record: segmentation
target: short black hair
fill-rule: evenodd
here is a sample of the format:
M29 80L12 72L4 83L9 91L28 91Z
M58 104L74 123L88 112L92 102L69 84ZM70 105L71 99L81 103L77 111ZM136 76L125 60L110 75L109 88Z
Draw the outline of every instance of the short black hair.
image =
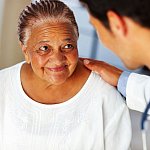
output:
M144 27L150 28L150 0L80 0L80 2L81 2L87 6L91 14L98 19L108 28L109 28L108 20L106 15L109 10L111 10L115 12L119 15L122 16L126 16L130 18Z

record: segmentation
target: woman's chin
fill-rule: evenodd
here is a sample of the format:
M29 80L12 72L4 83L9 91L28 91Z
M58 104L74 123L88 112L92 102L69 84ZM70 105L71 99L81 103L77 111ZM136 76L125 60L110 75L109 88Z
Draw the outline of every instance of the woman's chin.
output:
M65 81L66 83L67 77L53 77L53 78L46 80L52 85L60 85L64 83Z
M66 80L54 80L50 83L52 83L52 85L59 85L63 84Z
M54 73L48 74L48 75L44 77L46 77L46 81L50 83L52 85L60 85L64 83L65 81L66 83L66 80L70 77L70 73L68 72L56 72Z

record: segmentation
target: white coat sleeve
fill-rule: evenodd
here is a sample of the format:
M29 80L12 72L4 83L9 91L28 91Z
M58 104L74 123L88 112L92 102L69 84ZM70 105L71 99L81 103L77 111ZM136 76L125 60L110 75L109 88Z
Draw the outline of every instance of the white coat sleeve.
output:
M131 73L131 74L128 79L126 90L126 101L129 108L135 110L143 112L144 111L147 104L150 100L150 77L145 75L135 74L137 73Z

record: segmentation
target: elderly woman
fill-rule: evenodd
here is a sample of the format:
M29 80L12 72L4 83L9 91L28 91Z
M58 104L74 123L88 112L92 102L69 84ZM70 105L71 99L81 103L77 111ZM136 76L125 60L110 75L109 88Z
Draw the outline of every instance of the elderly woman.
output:
M116 90L116 89L106 83L96 74L86 69L79 60L78 57L77 41L79 36L78 29L73 13L64 3L56 0L41 0L40 2L32 3L24 9L19 18L18 30L19 40L26 62L22 62L11 67L0 71L0 149L3 150L105 150L126 150L130 148L131 133L129 113L122 98Z

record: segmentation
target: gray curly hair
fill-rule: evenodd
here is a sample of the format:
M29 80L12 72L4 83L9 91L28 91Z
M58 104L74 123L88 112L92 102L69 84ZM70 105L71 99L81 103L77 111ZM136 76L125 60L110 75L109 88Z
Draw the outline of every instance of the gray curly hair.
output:
M39 2L31 3L30 5L26 6L24 10L21 12L18 23L18 34L19 40L24 46L27 41L31 32L31 29L38 25L43 23L46 22L51 22L55 23L60 22L70 23L73 26L75 34L76 34L77 38L79 37L78 25L77 24L73 13L71 9L66 5L62 2L58 0L40 0Z

